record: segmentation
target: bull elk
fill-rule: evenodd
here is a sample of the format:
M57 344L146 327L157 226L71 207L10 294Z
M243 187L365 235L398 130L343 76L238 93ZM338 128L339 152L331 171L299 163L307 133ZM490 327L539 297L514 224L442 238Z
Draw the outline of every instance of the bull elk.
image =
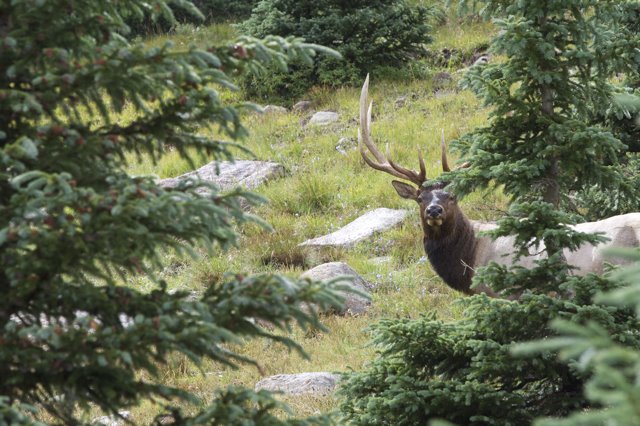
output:
M469 294L481 292L497 296L489 287L470 288L475 268L494 262L501 264L509 264L513 261L514 237L503 237L493 240L489 237L476 237L476 232L496 229L496 224L469 221L458 205L455 195L446 191L447 181L426 185L426 169L422 154L418 150L419 172L402 167L393 161L388 154L383 155L372 140L370 127L372 103L367 107L369 79L368 75L362 89L360 100L360 126L358 134L360 152L366 164L376 170L382 171L411 184L396 180L391 182L400 197L418 202L423 234L424 249L433 268L446 284L456 290ZM600 250L606 247L638 247L640 243L640 213L631 213L593 222L579 224L574 227L579 232L591 233L600 232L609 240L597 246L585 243L577 250L572 252L565 250L565 258L577 274L603 273L603 257ZM441 143L441 164L444 172L450 172L443 135ZM523 266L531 267L539 255L521 258L517 263Z

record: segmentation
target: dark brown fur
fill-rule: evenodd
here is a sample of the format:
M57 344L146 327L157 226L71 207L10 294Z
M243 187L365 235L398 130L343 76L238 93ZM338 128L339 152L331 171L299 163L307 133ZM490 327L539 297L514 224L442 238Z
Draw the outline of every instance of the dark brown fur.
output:
M459 291L469 294L476 293L470 288L474 271L474 262L477 243L472 225L460 209L454 196L444 190L446 183L442 183L420 188L416 188L408 184L398 181L392 181L393 185L399 195L404 198L416 201L419 205L422 226L424 235L423 240L424 249L431 264L434 269L447 285ZM438 200L437 204L443 208L440 225L430 224L427 209L434 199Z
M471 224L461 212L457 210L447 216L440 227L429 226L421 208L422 223L424 232L423 242L425 251L432 266L445 283L454 289L469 294L475 293L470 289L473 276L476 241L474 231Z

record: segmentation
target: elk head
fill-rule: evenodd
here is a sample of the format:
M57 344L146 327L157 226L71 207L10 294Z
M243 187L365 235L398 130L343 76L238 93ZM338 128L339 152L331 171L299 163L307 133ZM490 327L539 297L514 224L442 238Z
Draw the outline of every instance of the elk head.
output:
M421 219L425 236L435 238L446 235L442 231L452 227L461 214L455 195L445 190L448 182L439 182L431 185L423 186L427 180L424 160L421 151L418 149L419 172L407 169L395 163L390 157L387 148L387 156L383 155L372 140L370 128L372 102L367 108L369 76L367 76L362 89L360 100L360 126L358 134L360 152L364 160L370 167L411 183L415 185L393 179L392 184L396 191L402 198L415 200L419 205ZM442 167L444 172L450 171L447 159L443 132L441 142L441 153Z

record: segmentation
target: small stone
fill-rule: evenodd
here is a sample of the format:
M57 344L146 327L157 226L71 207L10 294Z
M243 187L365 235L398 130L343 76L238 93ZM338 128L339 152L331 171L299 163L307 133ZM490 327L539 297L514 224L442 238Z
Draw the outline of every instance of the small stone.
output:
M298 102L292 107L292 111L299 113L301 112L305 112L311 110L312 106L312 101L303 100L299 102Z
M94 425L107 426L121 426L125 425L125 420L129 420L132 414L128 411L122 411L118 413L120 417L114 415L98 417L90 423Z
M455 95L455 91L451 90L443 89L439 90L436 90L434 93L434 98L439 99L441 99L446 98L446 97Z
M446 72L438 72L433 76L432 81L432 85L435 87L441 87L449 84L452 83L453 79L452 75Z
M348 151L352 151L356 149L357 147L357 141L353 138L341 137L343 138L340 138L335 148L339 153L343 155L347 155Z
M472 66L483 65L489 63L489 56L485 55L482 55L474 61Z
M404 106L405 105L408 98L408 96L406 95L400 97L395 100L394 104L396 108L400 108Z
M287 108L281 106L273 105L268 105L263 108L263 113L266 114L284 114L288 112Z
M391 262L392 261L392 257L390 256L379 256L381 257L377 257L369 259L368 258L368 262L375 265L379 265Z
M308 124L313 125L321 126L325 126L335 122L339 120L339 114L335 112L327 111L321 111L315 113L310 119Z

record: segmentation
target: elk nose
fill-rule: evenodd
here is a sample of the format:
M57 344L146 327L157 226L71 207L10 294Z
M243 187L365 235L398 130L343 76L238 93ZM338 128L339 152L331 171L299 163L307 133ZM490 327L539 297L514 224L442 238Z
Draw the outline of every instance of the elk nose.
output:
M429 205L427 208L427 215L432 218L436 218L440 217L443 213L443 208L439 205Z

